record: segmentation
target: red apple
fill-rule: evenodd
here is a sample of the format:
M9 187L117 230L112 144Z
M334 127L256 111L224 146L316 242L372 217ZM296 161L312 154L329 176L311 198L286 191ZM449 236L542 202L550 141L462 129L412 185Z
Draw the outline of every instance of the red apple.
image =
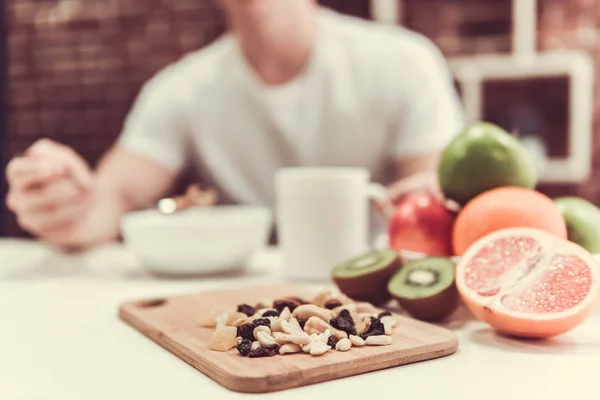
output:
M426 192L416 192L407 195L396 204L396 214L389 223L389 246L396 250L402 250L425 253L430 256L452 256L452 227L457 214L448 208L433 194Z

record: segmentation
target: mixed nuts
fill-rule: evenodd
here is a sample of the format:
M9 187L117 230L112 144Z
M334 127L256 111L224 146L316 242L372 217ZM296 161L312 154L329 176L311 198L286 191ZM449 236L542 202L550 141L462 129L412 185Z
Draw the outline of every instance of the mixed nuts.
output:
M391 336L396 322L391 313L378 309L371 304L363 302L357 303L344 295L326 291L318 294L310 303L294 296L272 301L267 299L254 306L246 304L238 305L237 311L220 315L212 315L200 324L204 327L216 328L209 343L209 349L217 351L227 351L236 347L240 355L253 358L298 353L302 352L316 356L322 355L334 349L343 352L348 351L353 347L390 345L393 341Z

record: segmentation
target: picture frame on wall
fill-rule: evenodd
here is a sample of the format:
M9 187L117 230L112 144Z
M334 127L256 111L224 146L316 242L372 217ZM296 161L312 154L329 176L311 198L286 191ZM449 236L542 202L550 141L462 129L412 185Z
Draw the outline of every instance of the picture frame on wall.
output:
M592 166L593 92L594 66L592 57L585 52L567 51L540 53L528 58L510 57L495 55L450 59L449 63L458 83L468 122L484 120L498 124L505 129L516 133L538 156L540 164L540 183L581 183L589 178Z

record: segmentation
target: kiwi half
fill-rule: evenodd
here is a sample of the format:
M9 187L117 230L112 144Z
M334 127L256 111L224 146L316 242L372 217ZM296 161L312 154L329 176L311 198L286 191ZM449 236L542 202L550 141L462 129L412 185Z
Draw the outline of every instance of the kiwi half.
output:
M384 303L391 298L387 289L387 285L390 278L401 266L397 251L388 249L386 250L373 250L361 256L346 261L335 266L332 273L334 281L340 290L342 292L354 300L369 302L376 305Z
M396 273L388 283L388 291L412 317L427 321L440 321L450 316L458 307L460 298L455 285L455 267L454 262L447 258L437 257L433 257L406 263L401 270Z

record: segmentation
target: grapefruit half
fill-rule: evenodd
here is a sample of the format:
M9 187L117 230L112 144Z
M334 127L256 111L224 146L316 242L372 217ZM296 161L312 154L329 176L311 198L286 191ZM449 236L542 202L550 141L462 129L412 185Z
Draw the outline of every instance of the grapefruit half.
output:
M545 338L563 334L573 329L583 322L596 304L600 291L600 268L589 253L578 245L535 228L508 228L491 233L475 242L466 252L457 265L456 284L465 304L474 315L500 332L518 337Z

